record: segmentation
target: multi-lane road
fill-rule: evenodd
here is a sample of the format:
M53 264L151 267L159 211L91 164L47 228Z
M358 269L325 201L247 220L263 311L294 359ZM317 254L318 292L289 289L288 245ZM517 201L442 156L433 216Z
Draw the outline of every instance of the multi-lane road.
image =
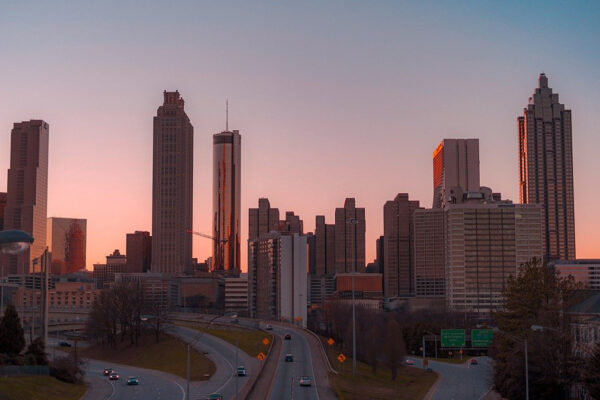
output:
M313 367L311 353L307 340L294 329L289 329L279 326L273 326L273 333L279 335L282 339L282 349L280 363L271 389L270 398L272 400L288 399L299 400L319 400ZM302 376L308 376L312 381L312 385L308 387L299 385L299 381ZM286 362L285 358L288 353L293 356L293 362ZM288 340L284 339L287 333L292 338Z

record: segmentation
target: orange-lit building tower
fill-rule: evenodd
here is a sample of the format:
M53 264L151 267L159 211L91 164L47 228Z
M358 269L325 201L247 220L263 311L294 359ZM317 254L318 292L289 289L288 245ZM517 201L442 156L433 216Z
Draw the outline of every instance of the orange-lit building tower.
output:
M555 260L576 260L575 244L574 192L571 113L559 100L558 94L548 87L548 78L542 72L538 80L538 86L530 99L523 116L518 117L520 189L520 201L524 204L542 204L544 211L544 225L545 235L544 242L546 259Z
M433 183L434 189L433 204L432 208L438 208L442 207L446 204L449 193L453 188L458 187L462 188L463 192L479 191L480 187L479 154L479 139L444 139L437 147L433 153Z
M241 267L240 260L240 228L241 206L241 136L238 130L226 131L213 135L213 237L215 238L213 248L213 262L214 270L239 272Z
M193 127L184 109L184 101L178 91L172 92L164 91L164 104L159 107L154 118L153 147L153 186L152 209L152 247L151 268L152 272L174 275L179 275L192 268L192 238L188 231L192 229L193 179Z
M86 233L87 219L62 218L50 217L47 221L47 242L49 251L51 255L51 270L52 274L61 275L76 272L86 268Z

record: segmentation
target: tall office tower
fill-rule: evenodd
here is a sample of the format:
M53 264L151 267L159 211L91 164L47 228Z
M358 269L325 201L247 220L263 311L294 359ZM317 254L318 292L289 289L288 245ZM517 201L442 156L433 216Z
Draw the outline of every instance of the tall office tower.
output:
M524 115L518 118L520 169L520 201L524 204L542 204L544 210L545 254L548 259L569 260L576 260L575 233L573 168L571 111L565 109L564 105L559 103L558 94L548 87L548 79L542 72L538 80L538 86L524 111Z
M248 239L251 240L257 238L261 235L273 231L277 231L279 227L279 210L276 208L271 208L269 200L266 198L259 198L258 204L258 208L249 208L249 228Z
M60 275L77 272L86 268L86 237L87 219L62 218L51 217L47 219L47 243L51 258L51 270L52 274Z
M355 198L346 198L343 208L336 208L335 213L335 271L338 273L349 272L353 272L354 268L357 272L363 272L365 265L365 233L366 229L365 212L365 208L355 208Z
M415 210L413 217L414 233L414 261L415 295L418 297L445 297L445 248L444 225L444 209L438 208L432 209L421 209Z
M192 237L188 231L192 230L193 180L193 127L184 110L184 101L178 91L172 92L164 91L164 104L158 108L154 121L153 156L152 241L153 239L151 272L173 275L178 275L191 268L192 260Z
M34 237L34 241L29 249L18 255L4 257L9 273L13 274L22 273L29 273L33 267L32 261L42 255L46 247L47 201L48 183L48 160L49 128L48 124L41 120L31 120L14 124L11 134L11 148L10 167L8 171L8 192L6 206L4 213L4 230L17 229L25 231ZM7 272L5 268L3 272Z
M384 234L384 252L385 256L383 278L383 293L385 298L414 295L414 264L413 212L420 207L419 201L409 200L409 194L401 193L392 201L387 201L384 206L383 212Z
M433 183L434 189L433 204L432 208L439 208L452 201L449 197L451 197L451 192L454 187L461 187L464 192L478 191L480 187L479 152L479 139L444 139L437 147L433 153Z
M304 234L303 229L303 222L299 216L295 215L293 211L286 211L285 220L280 221L279 226L279 231L282 232L296 233L302 235Z
M215 270L234 271L240 271L240 220L241 206L240 202L241 196L241 136L238 130L226 131L213 135L213 237L215 238L213 248L213 261Z
M543 211L541 205L516 205L506 201L497 203L481 202L479 203L450 204L445 210L446 264L446 305L453 310L475 313L479 315L487 314L500 308L504 302L503 293L508 277L516 275L519 266L534 257L539 258L543 257L543 228L542 219Z
M300 321L301 325L306 326L307 310L307 245L306 236L287 233L269 232L249 241L248 288L248 301L250 314L252 318L285 320L290 321Z
M150 271L152 251L152 237L148 231L136 231L135 232L126 234L126 265L125 272L130 273L142 273Z
M384 244L385 244L384 240L384 236L380 236L376 241L376 260L377 272L383 274L384 268Z
M315 272L316 276L331 275L335 273L335 224L325 224L325 216L316 216L315 239L316 254L315 257Z
M7 200L7 193L3 192L0 192L0 231L5 229L4 228L4 211L6 206Z

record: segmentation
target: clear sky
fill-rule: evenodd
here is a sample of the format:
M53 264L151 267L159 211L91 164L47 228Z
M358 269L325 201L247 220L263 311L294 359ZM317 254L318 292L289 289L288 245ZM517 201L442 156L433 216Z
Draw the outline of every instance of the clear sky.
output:
M151 229L152 119L162 101L162 90L180 90L195 131L194 188L194 228L200 232L211 233L212 135L224 129L225 99L230 98L230 129L239 129L242 136L242 242L246 243L248 207L256 207L258 198L266 196L281 213L291 209L303 218L306 232L314 229L315 215L322 214L333 224L334 209L343 205L345 197L356 197L358 206L367 207L367 261L375 258L375 239L383 232L383 203L403 191L429 208L432 201L432 152L442 138L480 138L481 183L518 202L517 120L543 71L567 108L573 109L577 258L600 258L598 246L600 146L600 3L592 1L523 2L519 1L430 2L376 1L117 1L112 2L0 1L0 192L5 190L12 122L40 118L50 123L50 150L48 216L88 218L88 269L117 247L125 253L125 233ZM200 261L211 255L211 240L195 237L194 254ZM246 265L246 249L243 245L242 264Z

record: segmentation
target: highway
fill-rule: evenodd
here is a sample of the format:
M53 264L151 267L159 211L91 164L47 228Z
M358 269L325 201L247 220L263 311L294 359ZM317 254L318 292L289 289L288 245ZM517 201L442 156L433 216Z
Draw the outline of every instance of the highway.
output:
M297 400L319 400L309 345L303 335L297 333L295 329L287 329L283 327L274 325L272 332L282 337L282 350L280 363L271 389L270 398L272 400L290 399ZM312 380L312 386L308 387L303 387L299 386L299 379L303 376L309 376ZM292 354L294 359L293 362L284 362L285 354ZM284 334L291 334L291 340L284 340Z
M470 365L468 362L464 364L454 364L439 362L429 359L429 367L442 375L441 381L431 400L478 400L484 396L490 389L492 385L492 370L491 359L488 357L474 357L478 360L478 365ZM410 357L407 357L415 362L415 367L422 368L422 360Z

